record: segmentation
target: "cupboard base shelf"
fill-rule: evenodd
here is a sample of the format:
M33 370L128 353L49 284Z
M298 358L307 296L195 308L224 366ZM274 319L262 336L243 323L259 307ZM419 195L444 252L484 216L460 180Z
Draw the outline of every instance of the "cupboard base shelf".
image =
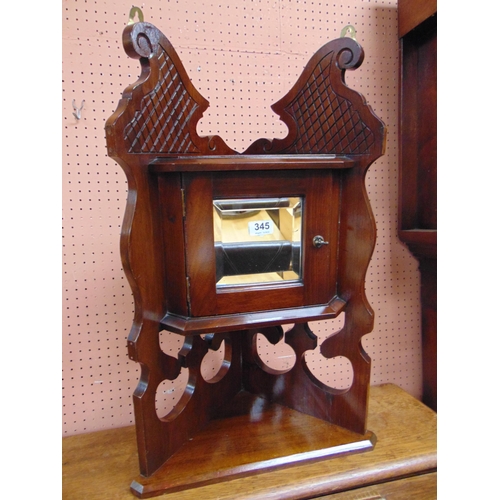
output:
M349 454L371 451L376 443L376 436L369 431L363 436L316 418L277 404L269 403L264 399L246 392L240 392L231 402L226 405L208 425L180 448L164 465L149 477L138 476L131 484L131 491L140 498L149 498L165 493L180 491L288 467Z

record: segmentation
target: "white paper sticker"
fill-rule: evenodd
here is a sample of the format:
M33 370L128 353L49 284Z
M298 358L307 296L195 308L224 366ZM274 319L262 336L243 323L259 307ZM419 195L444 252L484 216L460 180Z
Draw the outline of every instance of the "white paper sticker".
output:
M248 223L248 230L250 235L255 236L260 236L264 235L273 234L273 222L270 220L263 220L261 221L254 221Z

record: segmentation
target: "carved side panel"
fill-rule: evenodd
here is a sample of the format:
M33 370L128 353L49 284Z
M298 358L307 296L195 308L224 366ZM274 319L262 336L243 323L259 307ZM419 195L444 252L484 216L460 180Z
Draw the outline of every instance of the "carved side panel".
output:
M209 418L207 410L201 411L199 401L209 391L215 408L220 394L227 395L227 389L232 393L239 388L238 374L235 375L236 389L226 381L223 389L216 390L199 380L199 362L208 347L198 338L186 343L183 356L179 360L162 352L159 343L160 321L165 312L164 254L158 242L162 241L157 181L148 176L147 165L159 155L178 154L211 154L231 151L218 136L201 138L196 134L196 126L208 104L191 83L178 56L168 40L157 28L147 23L138 23L126 27L123 36L124 47L129 56L140 60L142 69L140 79L125 90L116 110L106 123L106 136L109 156L118 162L127 176L128 194L120 241L122 264L134 295L135 312L133 324L128 339L129 357L141 365L141 376L133 397L141 474L150 475L202 424ZM163 380L175 380L182 365L190 369L190 384L177 410L186 415L195 415L191 423L175 428L172 422L177 414L164 421L159 419L155 410L156 390ZM237 360L232 369L238 371L239 359L236 353ZM198 388L193 391L192 383L197 379Z
M256 344L257 333L263 334L271 344L276 344L283 336L283 329L279 327L251 330L247 334L247 343L243 350L244 369L243 373L245 389L266 399L340 426L360 434L366 433L366 396L369 379L369 360L359 350L356 340L344 342L335 355L348 357L353 367L353 382L349 389L336 389L328 386L317 379L306 364L305 356L307 352L319 348L317 338L306 323L294 325L285 335L285 343L292 347L296 357L295 365L288 371L277 371L266 366L259 357ZM333 357L326 355L321 351L323 357ZM368 369L368 381L366 375Z
M294 143L283 151L287 153L295 153L308 152L314 154L368 154L375 141L374 133L362 120L359 113L351 101L330 90L330 69L335 60L332 54L322 60L315 68L306 85L292 102L285 107L284 111L293 117L299 132Z
M367 405L370 380L370 358L362 347L361 338L373 329L373 312L366 297L364 287L365 277L375 244L376 228L365 185L365 176L370 165L383 153L385 145L385 126L368 105L362 95L347 87L345 83L345 70L359 68L364 58L362 47L354 40L346 37L330 41L313 56L290 92L271 107L288 127L289 133L284 139L259 139L248 148L246 154L328 154L348 156L356 162L354 167L339 173L342 193L341 198L339 234L339 252L333 265L338 266L337 294L347 303L345 325L340 332L325 339L319 350L326 359L344 355L352 364L354 373L352 386L346 391L331 390L317 381L308 370L304 357L305 351L315 347L315 339L311 340L307 325L296 325L287 335L286 342L293 347L298 361L292 370L285 374L271 373L250 362L257 357L254 348L246 363L245 382L247 389L258 394L264 393L270 399L361 433L366 430Z
M271 107L289 128L289 134L283 139L260 139L251 145L245 153L250 154L261 154L265 153L358 155L378 157L382 152L379 138L383 133L383 125L366 103L362 95L347 87L344 78L346 69L355 69L361 65L364 55L362 47L353 39L346 37L334 40L322 47L310 60L294 87L279 101Z
M154 26L148 23L136 23L125 28L123 35L123 42L125 50L129 56L141 60L142 74L138 81L125 90L117 110L106 123L108 150L111 157L118 153L122 158L126 155L135 154L146 155L140 161L145 164L158 155L181 154L235 154L219 136L201 137L197 135L196 126L209 104L193 85L177 53L167 38Z
M143 380L134 393L134 401L139 459L141 474L146 477L152 474L187 441L209 422L220 407L235 396L239 392L241 385L241 344L239 332L233 332L215 337L208 335L204 339L198 335L187 337L177 359L167 356L158 346L150 356L148 365L151 369L147 381ZM189 370L188 383L180 400L170 413L159 418L155 406L156 391L163 380L175 380L182 366ZM201 364L209 349L216 351L224 340L226 345L223 365L216 376L207 382L201 374Z

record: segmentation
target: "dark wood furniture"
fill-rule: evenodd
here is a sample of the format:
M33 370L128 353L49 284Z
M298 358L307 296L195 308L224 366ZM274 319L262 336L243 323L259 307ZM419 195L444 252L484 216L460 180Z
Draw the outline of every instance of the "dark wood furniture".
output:
M376 434L379 440L374 450L368 453L348 455L320 461L299 464L293 469L280 469L256 476L252 475L196 488L162 495L164 499L189 500L196 498L207 500L215 499L224 500L245 499L278 500L312 498L359 499L392 498L431 500L437 499L436 484L437 453L436 449L437 419L435 413L422 403L395 386L390 384L371 388L369 402L368 425ZM62 497L66 500L92 500L113 499L117 500L133 498L128 487L130 478L136 473L137 459L135 427L122 428L72 436L63 439ZM197 457L200 464L210 460L219 449L214 441L214 454Z
M423 382L423 401L437 411L437 217L437 2L433 0L400 0L398 5L401 73L400 100L399 237L419 261L421 276Z
M121 241L122 262L133 291L136 306L134 322L128 341L129 357L142 365L141 379L133 397L141 475L131 484L135 494L142 497L198 486L341 454L372 450L376 439L366 426L371 361L361 347L361 338L373 329L373 313L364 294L364 279L375 242L375 226L364 183L367 168L383 153L386 129L361 95L345 86L344 73L361 65L364 51L354 39L345 36L328 43L312 57L292 90L272 107L290 129L285 139L258 139L242 155L228 147L219 136L199 137L195 127L209 103L195 90L170 42L155 26L142 22L126 26L123 39L128 56L141 60L142 77L126 89L115 113L106 121L107 153L121 165L127 176L129 190ZM352 364L353 378L350 388L331 388L316 378L305 363L305 352L318 348L326 359L344 355ZM289 370L272 369L259 356L256 339L259 333L275 344L284 337L283 324L293 324L284 341L295 350L296 364ZM159 415L155 406L156 391L163 380L175 380L183 367L189 369L189 380L181 400L168 415ZM307 321L333 318L345 312L345 326L319 345ZM201 374L201 364L210 349L217 350L224 344L224 359L217 374L208 381ZM176 357L163 352L158 337L162 329L184 336L184 346ZM215 451L215 442L226 446L203 468L196 457ZM258 227L236 225L242 215Z

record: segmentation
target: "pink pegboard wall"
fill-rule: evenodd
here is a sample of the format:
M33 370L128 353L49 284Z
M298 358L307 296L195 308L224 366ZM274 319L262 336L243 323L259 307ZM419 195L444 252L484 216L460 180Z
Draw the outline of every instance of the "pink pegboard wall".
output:
M372 359L372 384L393 382L417 397L421 395L421 359L419 281L418 264L397 238L397 161L398 49L396 0L326 2L322 0L152 1L140 5L146 21L155 24L171 40L196 88L211 104L198 126L200 135L219 134L232 147L242 152L256 138L284 137L286 129L269 107L289 91L312 54L330 40L338 37L343 27L351 23L357 30L357 38L366 52L362 67L346 75L347 84L364 95L376 114L388 125L386 154L369 169L367 187L377 225L377 244L366 278L367 297L376 314L374 331L363 338L363 346ZM63 409L63 434L68 435L133 424L132 394L139 378L139 366L127 358L126 340L133 318L133 299L120 263L119 238L127 191L126 179L120 167L106 155L104 123L115 109L125 87L137 80L140 70L138 61L127 58L120 39L132 4L116 0L63 0ZM325 360L314 351L307 355L308 364L319 380L339 388L348 387L351 375L348 359ZM285 344L266 345L264 339L258 349L269 366L285 369L293 360ZM168 412L182 392L185 376L160 386L157 396L158 414ZM340 329L343 318L309 324L320 340ZM159 340L167 353L179 352L178 337L163 331ZM223 351L213 353L203 366L205 376L215 373ZM80 120L74 116L73 103L80 108L83 102Z

